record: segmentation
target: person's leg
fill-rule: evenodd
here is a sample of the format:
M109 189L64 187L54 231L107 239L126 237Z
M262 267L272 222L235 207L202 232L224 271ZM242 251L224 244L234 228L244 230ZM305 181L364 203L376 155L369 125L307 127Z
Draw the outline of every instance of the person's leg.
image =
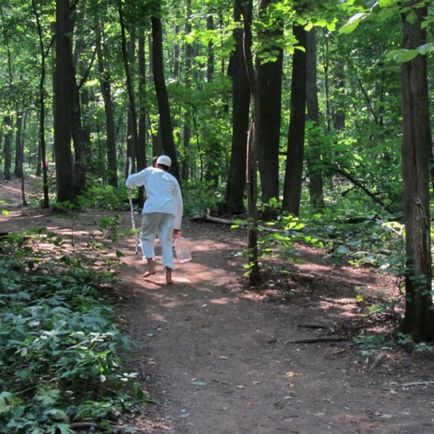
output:
M151 274L155 274L155 263L154 259L155 255L154 248L155 235L158 231L160 215L159 213L147 213L143 214L142 223L140 234L140 238L143 255L143 259L147 261L148 268L144 275L145 277Z
M160 242L162 250L162 257L166 272L166 283L170 284L173 283L172 277L173 261L172 239L174 222L174 216L170 214L164 214L161 219L159 229Z

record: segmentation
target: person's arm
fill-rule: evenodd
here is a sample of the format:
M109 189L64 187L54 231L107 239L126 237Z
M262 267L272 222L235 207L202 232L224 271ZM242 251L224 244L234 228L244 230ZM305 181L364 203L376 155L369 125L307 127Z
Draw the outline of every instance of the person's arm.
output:
M182 221L183 211L183 200L182 195L179 184L177 181L175 184L175 190L173 194L174 205L175 209L175 214L174 229L175 231L180 230Z
M125 183L126 187L129 188L137 187L142 186L145 184L146 175L148 170L148 168L145 169L135 174L129 175Z

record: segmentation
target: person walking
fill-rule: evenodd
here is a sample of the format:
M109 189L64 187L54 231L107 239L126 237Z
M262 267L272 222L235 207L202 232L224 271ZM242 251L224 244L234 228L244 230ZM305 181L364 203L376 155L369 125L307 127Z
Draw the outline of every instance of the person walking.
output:
M140 239L143 255L143 259L147 261L147 269L142 277L148 277L156 272L154 245L156 234L158 234L162 251L162 259L165 270L166 284L173 284L172 276L173 262L172 237L180 233L183 211L183 200L179 184L176 178L168 172L172 163L170 157L161 154L156 161L156 167L148 167L137 173L129 175L125 183L127 188L144 186L147 197L142 210L142 221L140 233Z

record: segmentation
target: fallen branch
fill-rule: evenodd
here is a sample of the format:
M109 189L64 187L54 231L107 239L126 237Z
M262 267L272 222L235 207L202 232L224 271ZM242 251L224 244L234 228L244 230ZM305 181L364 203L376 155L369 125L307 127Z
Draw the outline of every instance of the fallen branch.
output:
M305 324L299 324L296 326L300 328L319 329L329 329L333 327L329 324L313 324L307 323Z
M314 343L331 342L349 341L350 339L349 338L341 337L320 337L316 338L310 338L291 341L286 341L285 344L299 344L303 343L310 344Z
M413 382L400 384L400 387L406 387L419 386L434 385L434 381L424 381L420 382Z

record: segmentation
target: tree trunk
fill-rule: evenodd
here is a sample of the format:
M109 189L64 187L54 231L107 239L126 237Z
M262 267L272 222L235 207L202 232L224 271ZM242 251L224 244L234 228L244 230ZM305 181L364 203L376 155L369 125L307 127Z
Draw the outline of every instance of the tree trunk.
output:
M160 119L160 128L163 150L172 160L171 173L179 180L179 172L175 146L173 136L173 129L167 90L165 81L162 40L163 38L161 21L157 16L152 16L151 20L152 24L152 41L153 71L154 83L157 97Z
M75 175L76 193L80 194L86 190L86 176L87 160L84 139L84 132L82 122L82 114L81 109L79 88L76 82L75 74L74 73L72 86L73 100L72 123L72 137L74 149L74 157L75 166L74 164Z
M181 52L179 43L178 42L178 36L180 31L180 27L179 24L176 24L174 29L175 37L175 42L173 56L173 78L176 82L179 78L180 72L180 52Z
M276 60L262 64L261 55L257 57L256 63L259 112L256 128L257 155L258 159L262 194L262 201L265 206L264 219L273 219L277 216L275 208L266 206L272 198L279 198L279 156L282 78L283 50L270 42L283 34L281 20L274 20L272 28L260 32L260 42L265 47L266 52L276 52ZM268 12L266 8L276 0L260 0L260 17L266 19Z
M138 170L144 169L147 165L146 161L147 155L146 151L147 139L147 130L146 107L147 103L146 92L146 68L145 35L143 28L140 32L138 40L138 63L139 85L139 109L138 132L137 163ZM144 193L143 188L139 188L139 207L143 206L144 200Z
M409 334L417 341L431 341L434 337L434 319L432 305L431 280L432 276L431 253L429 183L431 148L432 144L431 139L427 74L427 60L426 56L419 55L412 60L401 64L401 72L403 99L403 124L402 165L404 188L404 216L406 231L406 270L405 279L406 301L405 314L401 327L402 332ZM421 24L427 13L427 7L412 7L420 2L416 0L404 2L409 8L414 20L407 15L403 15L404 25L403 48L412 50L426 43L426 30L421 28Z
M131 131L130 130L131 136L129 142L129 149L126 155L133 157L133 161L135 161L136 151L138 144L137 114L135 100L134 90L131 70L130 67L132 44L134 44L134 32L129 36L131 38L128 51L126 37L125 20L121 0L117 0L120 25L121 29L121 38L122 52L126 81L126 85L128 93L129 107L128 118L130 123Z
M10 115L4 117L4 127L5 131L4 140L4 147L3 151L4 159L4 178L7 180L11 180L11 175L12 153L12 145L13 135L12 120Z
M253 105L252 122L247 140L246 185L247 189L248 231L248 264L249 284L253 286L258 284L262 281L258 259L258 227L257 204L257 168L256 139L257 135L255 131L260 107L258 99L257 80L256 72L254 68L252 50L252 32L251 28L252 18L252 4L251 0L236 0L239 9L243 17L243 55L250 92Z
M15 132L16 136L15 147L15 164L14 173L16 177L22 177L23 175L24 146L24 136L25 116L25 112L19 110L16 115L16 123Z
M116 188L118 185L117 168L116 135L114 119L114 111L111 90L110 72L105 64L105 59L102 40L102 34L99 21L96 18L95 23L95 31L97 56L99 71L99 77L101 92L103 97L106 122L106 151L108 167L107 169L108 175L108 184Z
M213 79L214 72L215 68L215 64L214 45L212 41L208 41L208 48L207 71L207 81L208 83L212 81ZM212 11L209 11L207 18L207 30L209 31L213 31L214 29L214 20L213 16Z
M32 0L32 6L36 21L39 45L41 66L40 67L39 96L39 137L38 156L37 173L38 177L42 172L43 180L43 208L49 208L48 170L48 164L46 154L45 127L45 88L46 66L46 59L49 53L49 48L45 50L43 38L43 32L40 20L40 16L36 4L36 0Z
M72 106L73 96L72 92L73 84L72 41L72 29L69 0L56 0L56 36L55 91L54 130L54 142L56 169L57 193L57 202L72 201L75 199L75 180L71 147L72 113Z
M309 175L309 191L311 207L315 210L319 210L324 207L322 157L321 152L321 141L319 119L318 90L317 85L317 68L316 45L316 32L315 28L308 32L307 36L306 59L306 95L307 119L310 123L309 148L309 152L307 156L307 163Z
M284 186L283 209L294 215L298 216L299 212L301 196L304 147L305 123L306 89L306 53L300 50L296 49L293 56L293 64L291 89L290 120L288 132L288 143L286 165ZM298 41L300 46L306 48L307 33L302 25L294 25L294 34Z
M246 178L246 147L249 124L250 88L249 87L243 53L243 33L242 29L237 28L233 31L235 42L235 49L230 59L229 74L232 80L232 141L230 163L226 192L226 209L229 214L242 214L245 210L244 197ZM236 0L234 2L234 22L240 22L241 13Z

